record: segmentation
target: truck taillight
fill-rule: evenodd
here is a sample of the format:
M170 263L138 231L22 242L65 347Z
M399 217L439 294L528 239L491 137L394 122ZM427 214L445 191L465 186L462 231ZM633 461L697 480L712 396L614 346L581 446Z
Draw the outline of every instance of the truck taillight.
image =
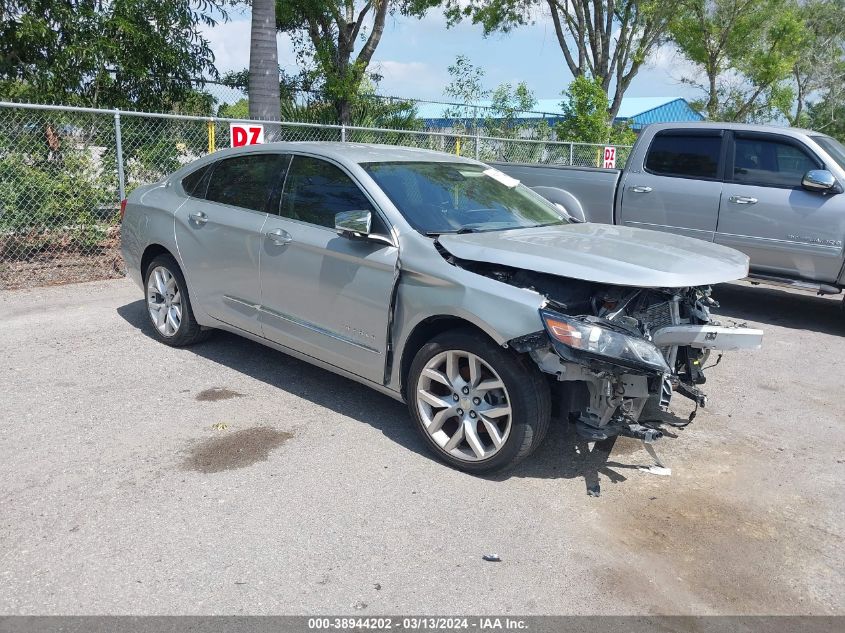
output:
M120 221L122 222L124 218L126 209L127 201L127 199L123 199L120 203Z

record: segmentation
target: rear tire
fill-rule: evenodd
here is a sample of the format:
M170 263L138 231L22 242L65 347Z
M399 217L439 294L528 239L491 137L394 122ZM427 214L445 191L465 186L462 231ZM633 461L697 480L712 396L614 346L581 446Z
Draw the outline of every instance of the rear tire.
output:
M492 473L513 467L528 456L540 445L548 429L551 407L549 387L541 372L531 360L498 346L484 336L471 330L456 330L439 335L423 346L417 354L410 368L406 395L412 419L428 447L440 460L457 469L474 474Z
M152 260L144 273L144 283L147 315L153 328L153 336L162 343L175 347L188 346L206 339L210 334L210 330L203 330L194 317L185 279L176 260L170 254L161 254Z

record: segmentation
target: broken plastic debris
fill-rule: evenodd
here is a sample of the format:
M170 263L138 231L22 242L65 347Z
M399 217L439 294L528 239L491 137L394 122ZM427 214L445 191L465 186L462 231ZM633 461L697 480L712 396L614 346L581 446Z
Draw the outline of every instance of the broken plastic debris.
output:
M482 556L483 560L490 562L501 562L501 558L496 554L486 554Z
M639 469L642 471L661 476L671 476L671 468L655 465L645 467L647 466L641 466Z

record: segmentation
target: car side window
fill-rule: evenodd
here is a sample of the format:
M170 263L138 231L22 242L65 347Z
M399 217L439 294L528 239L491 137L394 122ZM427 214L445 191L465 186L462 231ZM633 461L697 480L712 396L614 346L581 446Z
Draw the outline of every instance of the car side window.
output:
M645 166L647 171L660 175L705 179L715 179L719 177L719 166L722 138L716 135L676 134L664 134L658 133L651 142L646 159Z
M208 183L208 176L211 170L212 164L209 164L185 176L181 181L182 187L187 195L197 198L204 198L205 196Z
M266 211L269 200L275 186L282 176L287 162L287 157L279 154L262 153L228 158L215 163L205 198L211 201L258 211Z
M799 147L790 142L750 137L736 136L734 143L733 170L732 178L734 182L764 186L787 187L799 187L805 172L820 167L820 163Z
M338 167L326 161L306 156L294 155L286 179L279 214L283 217L333 229L335 225L335 214L342 212L356 210L369 210L373 215L372 233L386 234L386 229L367 198L354 181Z

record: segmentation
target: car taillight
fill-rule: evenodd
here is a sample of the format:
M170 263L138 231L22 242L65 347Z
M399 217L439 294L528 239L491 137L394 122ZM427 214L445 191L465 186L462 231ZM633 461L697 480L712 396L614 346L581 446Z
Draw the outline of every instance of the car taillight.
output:
M122 222L124 218L126 209L127 201L127 199L123 199L120 203L120 221Z

